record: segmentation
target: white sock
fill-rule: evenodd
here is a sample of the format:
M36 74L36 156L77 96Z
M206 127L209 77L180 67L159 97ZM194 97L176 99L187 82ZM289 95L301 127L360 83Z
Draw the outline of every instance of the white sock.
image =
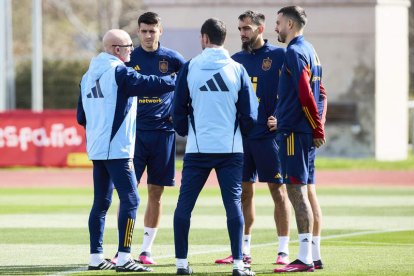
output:
M97 266L103 262L104 258L104 257L103 253L93 253L95 254L90 254L90 261L89 265L92 266Z
M279 236L278 239L278 253L282 252L288 255L289 255L289 249L288 244L289 246L289 241L290 237L288 236Z
M153 228L145 227L144 225L144 231L142 247L141 248L141 252L146 252L151 253L151 249L157 233L158 228Z
M299 250L298 259L304 263L307 264L311 264L312 262L312 234L310 233L303 233L298 235L299 237Z
M316 261L321 260L320 245L320 241L321 237L319 236L313 236L312 239L312 255L313 261Z
M249 235L244 235L243 238L243 253L247 255L250 255L251 243L251 237L253 236Z
M178 259L177 257L176 261L176 265L177 269L182 268L187 268L188 266L188 260L186 259Z
M234 259L233 262L233 269L238 269L242 270L244 269L244 265L243 260L238 260Z
M130 260L131 260L131 254L126 252L118 252L118 257L116 265L118 266L122 266L123 265Z

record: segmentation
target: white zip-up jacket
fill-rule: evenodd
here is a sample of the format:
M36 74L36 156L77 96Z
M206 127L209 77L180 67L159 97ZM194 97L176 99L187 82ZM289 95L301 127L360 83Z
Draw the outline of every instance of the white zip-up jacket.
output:
M176 85L173 112L174 128L179 135L184 136L188 135L186 149L186 153L242 153L243 149L241 133L246 134L253 126L257 119L258 102L249 77L243 66L230 58L228 51L223 48L205 48L202 53L186 63L180 71Z
M116 57L107 53L101 53L92 60L88 70L83 77L80 84L80 95L78 103L77 118L79 124L85 126L86 130L86 143L88 156L90 160L101 160L133 158L135 145L137 101L135 96L152 94L157 95L171 91L174 87L174 80L170 76L161 78L154 76L145 76L138 73L131 68L126 67L122 61Z

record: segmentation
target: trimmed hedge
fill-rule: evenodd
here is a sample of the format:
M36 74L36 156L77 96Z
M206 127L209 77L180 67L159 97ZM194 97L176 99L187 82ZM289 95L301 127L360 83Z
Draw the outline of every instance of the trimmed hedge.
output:
M44 100L43 109L67 109L76 108L79 94L79 83L83 74L86 72L89 64L89 60L78 60L74 61L60 60L44 60L43 67L43 102ZM19 65L16 71L16 108L21 109L31 109L31 62L26 62Z

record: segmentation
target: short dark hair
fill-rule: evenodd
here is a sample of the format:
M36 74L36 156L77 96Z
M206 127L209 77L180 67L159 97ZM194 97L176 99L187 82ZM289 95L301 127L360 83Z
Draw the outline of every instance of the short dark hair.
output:
M304 9L302 7L298 6L288 6L283 8L278 11L278 14L282 13L285 16L290 18L294 21L299 24L300 29L303 29L305 26L307 22L307 16Z
M241 21L245 19L246 18L250 18L254 24L258 25L256 26L263 25L265 22L265 18L264 14L257 12L249 10L247 10L238 17L239 20Z
M201 35L205 34L209 37L210 43L215 45L222 46L224 43L226 36L226 27L224 23L220 20L215 18L211 18L206 20L203 24L201 28Z
M146 12L139 16L138 21L138 27L142 23L149 25L157 25L161 23L161 19L157 13L151 12Z

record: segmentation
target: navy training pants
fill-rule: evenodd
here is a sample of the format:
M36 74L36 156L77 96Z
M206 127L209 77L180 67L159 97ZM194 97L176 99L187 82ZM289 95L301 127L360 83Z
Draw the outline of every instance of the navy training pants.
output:
M185 154L183 167L181 187L176 209L174 215L174 230L175 252L176 258L185 259L188 254L188 240L191 214L199 194L204 186L207 179L212 169L216 169L216 172L227 217L227 226L231 244L232 256L236 259L242 259L242 243L244 220L242 212L241 205L243 153L215 154L189 153Z
M137 187L137 182L133 165L132 159L115 159L113 160L93 160L94 199L89 218L90 248L90 253L103 253L103 236L105 224L105 219L107 211L111 204L114 185L116 189L120 200L120 205L118 221L118 233L119 239L118 252L131 252L132 235L135 223L137 209L140 202Z

